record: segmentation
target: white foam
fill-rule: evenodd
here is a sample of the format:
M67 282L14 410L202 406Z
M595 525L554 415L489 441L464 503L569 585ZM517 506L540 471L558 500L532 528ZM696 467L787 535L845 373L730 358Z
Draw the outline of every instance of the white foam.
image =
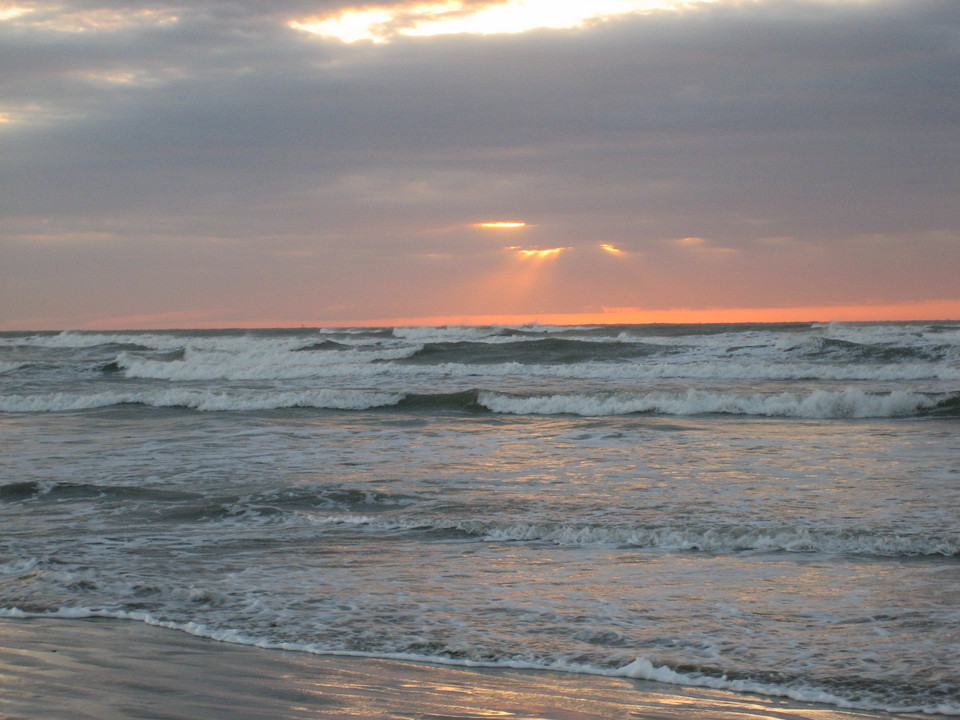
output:
M718 677L695 674L680 673L666 666L657 666L644 657L640 657L614 674L639 679L649 680L674 685L691 686L750 693L775 697L785 697L796 701L827 704L850 709L877 710L894 713L917 713L947 715L960 715L960 705L945 703L925 705L895 706L866 701L851 701L824 690L812 687L792 687L783 685L740 679L731 679L726 676Z
M129 378L158 379L177 381L204 380L257 380L288 379L329 375L328 368L334 368L333 374L341 374L345 371L354 371L356 365L410 357L417 352L422 346L410 346L404 348L339 350L292 352L287 348L266 348L240 353L217 351L201 351L188 347L182 360L164 361L148 359L129 353L121 353L117 358L117 363Z
M80 394L74 393L46 393L33 395L23 395L13 394L0 396L0 412L37 412L70 411L104 407L125 402L131 402L126 394L113 393Z
M369 350L298 352L277 351L260 356L206 355L191 354L182 360L170 361L149 360L129 353L122 353L117 360L127 377L179 381L202 380L273 380L303 378L370 377L389 375L396 378L474 378L478 377L607 380L623 381L684 380L790 381L794 380L895 382L902 381L960 381L960 366L943 363L906 363L889 365L737 362L728 361L660 362L591 362L549 365L512 362L493 364L442 363L434 365L409 365L389 362L413 356L422 346Z
M854 324L838 322L832 322L817 327L818 334L826 338L842 340L868 345L888 344L907 345L915 345L926 342L935 337L942 342L949 334L936 335L929 333L929 323L903 325L899 324Z
M805 393L747 393L692 390L678 392L566 394L524 396L483 390L478 395L478 403L493 412L505 414L611 416L639 413L651 413L680 416L718 413L751 416L804 418L811 419L908 417L936 406L938 397L908 392L872 393L850 388L839 391L816 391ZM207 411L243 411L301 407L323 409L361 410L398 404L406 393L345 389L282 390L229 390L217 391L173 387L168 389L142 391L79 393L12 394L0 396L0 412L50 412L83 410L125 404L140 404L152 407L181 407Z
M512 522L436 518L428 520L420 516L408 519L394 516L329 515L308 517L310 522L322 525L372 526L379 530L454 530L495 542L546 542L564 546L601 546L650 548L674 551L695 550L718 553L751 551L764 552L815 553L900 557L933 555L960 556L960 534L947 532L935 535L920 533L897 533L888 531L816 529L805 527L750 527L600 526L574 523Z
M502 329L516 331L544 334L549 334L594 331L603 326L591 325L547 325L534 322L525 324L513 325L505 325L495 324L491 326L493 330L498 331Z
M125 404L141 404L153 407L182 407L205 411L244 411L302 407L307 408L349 410L360 410L396 404L404 396L397 394L350 390L319 390L266 392L244 391L215 392L190 389L171 389L167 390L136 392L109 392L85 394L61 393L30 395L10 395L0 397L0 412L51 412L83 410Z
M776 697L786 697L797 701L829 704L845 708L866 707L875 708L854 703L822 690L794 688L745 680L730 680L726 676L717 677L679 673L666 666L656 666L646 658L640 657L614 674L627 677L648 680L675 685L703 687L740 692L747 692ZM918 711L917 707L909 711Z
M532 377L548 379L558 378L630 381L671 380L719 380L774 381L810 380L827 381L863 381L886 382L932 380L960 381L960 366L943 363L910 363L883 365L849 364L779 363L746 362L725 360L685 362L676 360L669 362L589 362L551 365L511 362L496 364L472 364L446 363L428 367L388 365L396 375L425 374L454 377ZM376 366L358 371L385 373L384 367ZM317 370L319 374L329 371L325 368Z
M479 394L478 402L493 412L512 414L606 416L636 413L657 413L671 415L688 415L720 413L742 415L820 419L842 418L900 417L913 415L922 410L934 407L938 401L926 395L901 391L884 394L870 394L858 389L847 389L840 391L816 391L809 393L725 393L691 389L685 392L669 392L594 394L556 394L528 397L485 391Z
M10 608L0 608L0 618L15 618L19 619L37 615L35 613L30 614L16 607L12 607Z
M541 341L547 336L563 333L569 335L570 341L590 343L615 341L613 337L593 337L575 336L570 334L579 330L590 330L594 328L586 327L553 326L531 324L527 325L495 325L487 327L479 326L417 327L399 327L392 330L393 337L406 341L413 341L421 344L434 343L448 343L467 342L493 344L527 343Z
M39 559L34 557L15 560L5 563L0 563L0 575L19 577L31 573L39 564Z
M315 524L326 525L349 525L362 526L371 525L375 522L373 518L369 516L345 515L337 515L339 516L310 517L309 520ZM404 526L396 523L382 524L381 522L380 527L388 527L392 529Z
M0 618L23 619L36 617L70 619L109 618L141 622L152 626L181 631L194 636L233 644L326 656L360 657L431 663L448 666L540 670L609 677L625 677L678 686L697 687L786 698L799 702L826 704L841 708L903 713L917 713L947 715L960 715L960 705L945 703L922 705L897 706L864 700L850 700L816 687L785 685L719 676L679 672L665 665L656 665L642 655L620 668L607 668L589 664L559 660L543 661L508 658L484 660L440 655L382 651L372 652L329 649L313 643L279 642L254 636L233 628L214 628L204 623L165 621L143 611L115 611L81 606L77 607L62 607L55 611L31 612L15 607L0 608Z
M399 327L393 328L392 333L394 337L414 341L418 343L440 342L474 341L488 337L492 334L491 329L486 327L465 326L425 327Z
M64 331L55 335L38 335L26 337L5 338L3 344L10 345L19 345L46 348L88 348L110 344L134 344L159 350L168 350L178 348L183 345L183 339L173 335L118 333L92 333L68 331Z

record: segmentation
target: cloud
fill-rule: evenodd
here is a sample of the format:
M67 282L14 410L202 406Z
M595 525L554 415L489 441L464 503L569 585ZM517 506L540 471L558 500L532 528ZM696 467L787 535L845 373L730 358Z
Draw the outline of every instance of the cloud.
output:
M756 277L778 276L777 257L810 278L811 293L854 253L863 278L845 295L839 279L824 291L846 303L888 284L907 247L924 247L936 262L912 258L918 279L899 278L911 292L956 292L944 265L956 267L960 222L954 209L960 163L960 63L955 40L958 22L952 0L718 2L686 12L623 17L582 30L541 30L513 35L401 37L390 43L344 43L298 32L289 22L349 6L335 1L273 4L244 0L91 2L20 2L29 11L0 21L0 92L3 236L18 246L8 273L36 272L56 283L54 255L30 248L30 237L111 233L128 247L110 255L93 241L88 250L117 271L149 259L157 273L188 273L190 242L210 247L204 256L263 261L280 236L287 250L318 252L380 282L397 263L435 252L475 258L479 243L499 242L466 227L481 218L524 218L532 247L597 247L602 243L644 254L644 265L684 277L677 250L663 241L686 237L710 238L709 247L742 251L697 285L710 288L715 303L787 292L794 302L815 303L800 287L783 290ZM640 297L624 262L623 287L582 280L563 302L623 305L668 301L686 290L676 278ZM359 298L337 285L329 303L369 315L410 314L385 297ZM228 250L210 238L227 238L261 247L264 255ZM403 270L443 296L443 283L408 263ZM293 303L309 296L307 281L279 285ZM170 301L160 291L153 300L157 313ZM863 249L862 237L890 238Z
M564 29L579 28L632 14L664 10L679 10L717 0L702 0L692 3L681 0L600 0L559 3L554 0L502 0L475 2L460 0L429 1L348 7L334 13L291 21L290 28L350 43L364 41L379 43L388 42L402 36L421 37L454 34L513 34L542 29Z

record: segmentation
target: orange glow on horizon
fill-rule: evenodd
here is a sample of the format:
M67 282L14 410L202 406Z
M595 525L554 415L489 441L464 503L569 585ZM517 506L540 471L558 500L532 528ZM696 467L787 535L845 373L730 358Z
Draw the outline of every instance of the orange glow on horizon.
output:
M464 326L541 324L552 325L673 324L726 323L935 321L960 321L960 299L881 305L812 306L789 308L676 308L672 309L608 308L593 312L571 313L470 314L354 319L306 318L299 319L273 318L253 320L232 320L229 313L196 311L179 313L164 313L111 317L98 319L42 318L7 324L4 331L80 330L229 329L320 327L379 327L460 325Z
M943 300L891 305L809 306L790 308L679 308L670 309L605 308L597 312L571 313L532 313L509 315L482 315L476 314L384 319L353 324L357 326L425 326L458 325L468 326L542 324L547 325L683 324L766 323L800 322L835 322L960 321L960 300ZM335 323L335 326L350 326L350 323Z
M607 243L601 243L600 248L604 251L610 254L617 255L623 255L624 251L611 244Z

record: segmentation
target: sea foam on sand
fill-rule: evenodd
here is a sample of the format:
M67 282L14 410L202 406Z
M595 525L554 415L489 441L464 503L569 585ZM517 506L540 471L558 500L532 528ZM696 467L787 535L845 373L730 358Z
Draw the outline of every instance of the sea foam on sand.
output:
M0 620L0 718L43 718L51 720L187 719L433 718L454 719L512 718L563 720L639 718L649 720L711 719L723 720L880 720L889 716L704 689L686 689L647 681L532 671L455 668L385 660L314 655L257 649L201 639L170 630L117 620L61 620L33 618Z

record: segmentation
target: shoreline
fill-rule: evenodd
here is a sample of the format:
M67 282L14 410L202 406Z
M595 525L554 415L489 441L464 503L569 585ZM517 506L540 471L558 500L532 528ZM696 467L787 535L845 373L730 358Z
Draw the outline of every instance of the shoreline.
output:
M295 718L417 718L477 720L489 718L523 718L542 720L592 720L626 718L645 720L674 720L700 718L715 720L879 720L944 717L851 710L723 691L683 687L626 678L578 675L545 671L457 667L344 656L324 656L230 644L131 621L106 619L4 618L0 620L0 719L43 718L50 720L180 719Z

